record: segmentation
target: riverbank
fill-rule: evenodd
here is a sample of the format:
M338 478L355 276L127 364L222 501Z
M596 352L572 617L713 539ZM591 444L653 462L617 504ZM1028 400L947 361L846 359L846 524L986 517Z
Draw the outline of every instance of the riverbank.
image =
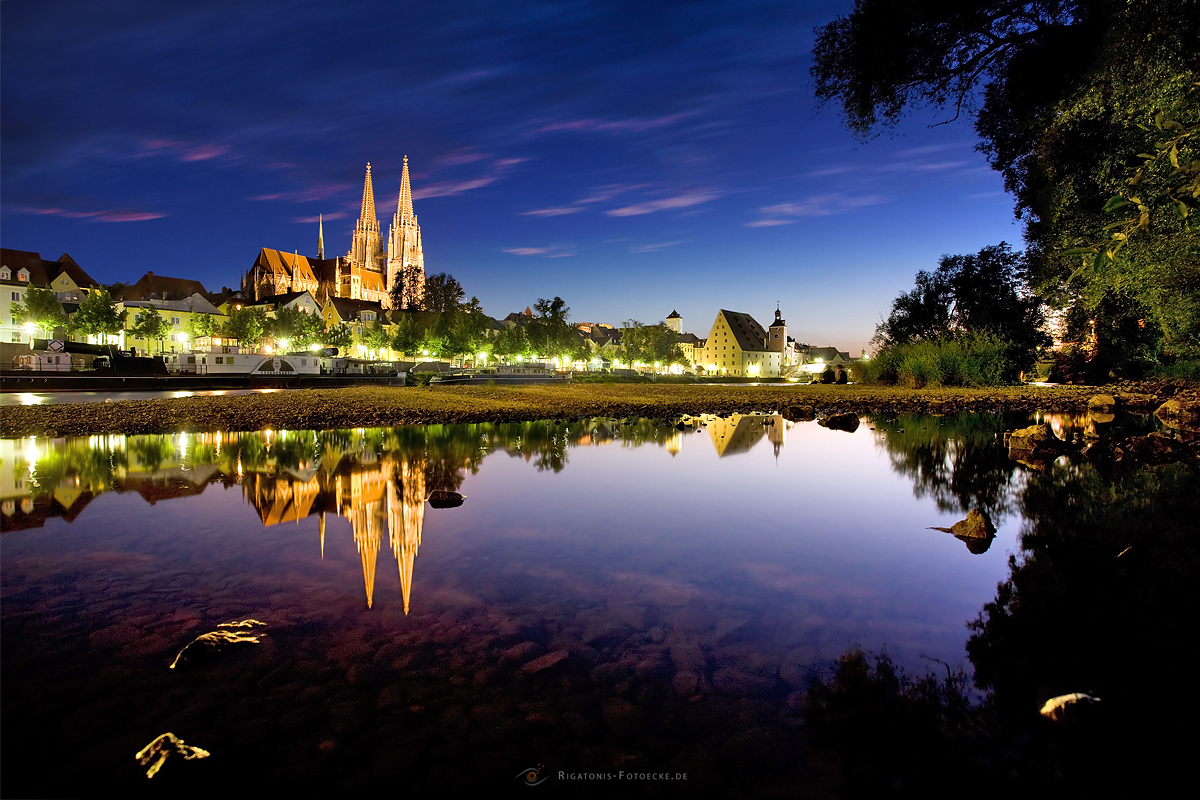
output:
M1151 411L1176 391L1173 385L1104 388L1075 386L916 390L869 386L742 386L613 384L577 386L402 388L359 387L211 397L194 397L81 404L5 407L0 424L0 437L59 436L114 433L139 434L190 431L285 429L300 430L420 424L517 421L590 416L670 418L681 414L779 412L792 419L806 419L849 411L859 413L940 413L1011 410L1083 411L1095 394L1115 394L1126 409Z

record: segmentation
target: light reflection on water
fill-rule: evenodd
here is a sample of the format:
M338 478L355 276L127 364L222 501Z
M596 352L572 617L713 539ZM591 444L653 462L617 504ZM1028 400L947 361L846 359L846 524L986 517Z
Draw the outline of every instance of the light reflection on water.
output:
M1 442L6 723L23 716L19 693L57 691L51 705L80 740L108 754L89 764L123 780L130 754L167 728L209 751L271 741L267 770L346 788L356 759L419 734L451 748L434 760L472 776L498 774L543 746L582 769L605 766L588 762L668 749L707 764L715 745L687 744L683 731L710 731L718 742L734 724L755 727L742 703L780 715L767 728L794 720L810 667L857 645L883 651L918 672L930 657L963 666L967 627L1008 574L1008 555L1017 551L1022 475L1006 458L1000 419L908 417L870 420L853 435L771 415L689 418L678 425L611 419L540 423L8 440ZM219 623L249 617L267 622L268 646L206 666L209 688L190 694L161 675L184 643ZM931 526L950 527L970 507L985 508L997 522L998 538L980 555ZM435 489L458 491L468 498L459 509L431 509L424 500ZM403 759L375 764L377 774L409 774L418 767ZM123 704L120 720L103 717L115 697ZM1053 417L1064 431L1083 423ZM85 775L82 761L63 775Z

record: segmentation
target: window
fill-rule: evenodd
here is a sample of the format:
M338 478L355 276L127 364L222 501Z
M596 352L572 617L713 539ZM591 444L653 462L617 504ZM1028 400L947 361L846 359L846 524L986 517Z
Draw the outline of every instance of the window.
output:
M12 301L20 301L22 296L20 292L12 292L11 297Z
M11 280L11 271L8 267L0 268L0 279L5 280Z
M11 341L15 343L21 343L21 333L17 332L14 332L11 337Z
M18 280L22 282L28 282L30 274L26 269L23 269L18 272Z
M171 323L173 327L178 328L180 325L180 318L176 316L171 316Z
M215 364L223 364L223 357L221 356L216 356ZM231 358L231 362L232 364L232 360Z

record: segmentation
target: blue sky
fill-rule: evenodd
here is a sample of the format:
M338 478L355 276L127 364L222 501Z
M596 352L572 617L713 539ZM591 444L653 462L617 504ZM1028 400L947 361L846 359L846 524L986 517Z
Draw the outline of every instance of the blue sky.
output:
M677 308L689 329L704 337L720 307L750 313L766 323L779 303L793 336L812 344L861 350L898 292L911 287L916 270L935 267L939 256L1022 239L1000 177L987 168L967 120L930 127L948 114L916 113L891 134L859 143L843 127L835 107L817 108L808 71L814 28L850 11L851 1L726 3L504 2L418 3L69 2L10 0L0 5L0 225L4 247L37 251L52 259L67 251L99 281L134 281L145 272L200 279L211 291L236 283L263 246L315 255L317 214L324 214L327 253L345 253L360 203L365 163L372 162L378 214L385 229L395 208L403 156L408 154L428 273L450 272L497 317L556 294L567 300L573 321L656 322Z

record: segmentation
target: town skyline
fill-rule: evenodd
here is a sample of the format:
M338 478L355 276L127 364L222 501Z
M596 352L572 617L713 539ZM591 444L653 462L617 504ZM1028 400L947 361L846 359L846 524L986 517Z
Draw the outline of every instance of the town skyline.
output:
M412 194L424 233L427 274L452 273L494 317L521 310L540 297L563 297L575 322L658 322L674 309L697 334L722 307L768 318L778 302L796 339L859 352L896 295L941 256L1022 239L1000 177L988 168L968 124L915 114L891 137L855 142L833 108L817 109L808 73L813 28L851 10L850 1L796 4L760 3L735 15L721 3L646 10L614 4L583 4L569 10L525 7L510 16L482 5L452 21L432 9L362 6L283 13L269 3L250 11L215 2L185 11L134 6L113 11L68 3L3 8L3 206L5 247L73 257L102 283L134 279L145 272L201 280L211 292L235 283L262 248L315 255L319 218L330 254L341 254L353 235L365 164L372 163L381 210L399 188L404 154L412 168ZM403 55L360 48L350 22L365 13L384 40L404 41ZM30 52L34 44L64 53L50 64ZM282 53L264 45L288 41Z

